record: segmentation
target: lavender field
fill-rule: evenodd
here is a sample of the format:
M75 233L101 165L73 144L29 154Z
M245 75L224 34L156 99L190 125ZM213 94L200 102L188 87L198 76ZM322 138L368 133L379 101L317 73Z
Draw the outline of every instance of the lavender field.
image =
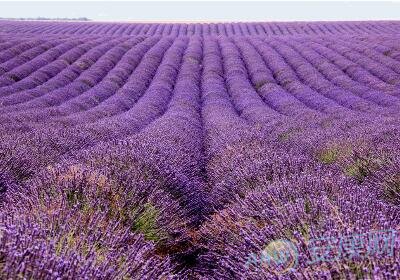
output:
M400 279L400 21L189 24L151 24L125 23L0 21L0 279L304 279Z

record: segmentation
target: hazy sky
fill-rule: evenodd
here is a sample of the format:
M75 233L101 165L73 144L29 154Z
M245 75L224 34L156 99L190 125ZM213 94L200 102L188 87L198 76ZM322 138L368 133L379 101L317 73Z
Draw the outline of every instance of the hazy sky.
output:
M110 2L100 1L80 2L76 1L70 2L59 1L49 2L14 2L2 2L0 4L0 17L11 18L34 18L38 17L57 18L72 18L85 17L95 20L107 21L114 20L123 21L127 20L138 21L282 21L305 20L369 20L400 19L400 2L379 1L373 2L299 2L274 2L228 1L202 2L198 1L184 2L164 1L122 2L114 1Z

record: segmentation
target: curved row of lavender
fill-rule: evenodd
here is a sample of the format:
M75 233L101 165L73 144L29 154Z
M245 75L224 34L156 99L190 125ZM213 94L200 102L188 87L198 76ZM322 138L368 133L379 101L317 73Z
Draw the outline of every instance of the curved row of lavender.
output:
M85 22L29 21L12 21L2 20L0 31L5 33L38 34L99 35L98 34L114 36L136 36L140 35L157 36L190 36L194 35L203 36L246 36L301 35L346 35L351 34L355 35L366 34L374 35L379 34L392 34L400 31L400 23L397 21L370 21L334 22L330 21L324 22L245 22L219 23L141 23L123 22L115 23Z
M0 21L0 279L398 279L400 268L400 39L398 22L277 23L219 24L113 24ZM393 233L390 243L379 242L381 252L372 254L363 240L335 247L327 241L357 236L369 237L376 232ZM273 246L291 243L286 259L269 258ZM310 247L316 239L325 245L316 262ZM322 255L328 246L330 255L341 253L333 259ZM358 253L337 252L349 247ZM267 27L278 31L269 34Z

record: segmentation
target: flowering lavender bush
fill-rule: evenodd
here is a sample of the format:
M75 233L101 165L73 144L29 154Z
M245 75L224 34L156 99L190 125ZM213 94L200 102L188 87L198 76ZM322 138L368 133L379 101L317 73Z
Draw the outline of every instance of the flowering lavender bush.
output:
M0 21L0 279L398 279L400 268L400 121L400 22L343 22L166 24Z

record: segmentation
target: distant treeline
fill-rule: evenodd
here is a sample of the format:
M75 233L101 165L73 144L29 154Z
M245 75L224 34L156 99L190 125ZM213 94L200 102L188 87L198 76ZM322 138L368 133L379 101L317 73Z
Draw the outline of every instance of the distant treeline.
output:
M51 20L60 21L90 21L90 19L86 18L87 17L73 18L48 18L44 17L30 18L6 18L0 17L0 20L46 20L53 21Z

